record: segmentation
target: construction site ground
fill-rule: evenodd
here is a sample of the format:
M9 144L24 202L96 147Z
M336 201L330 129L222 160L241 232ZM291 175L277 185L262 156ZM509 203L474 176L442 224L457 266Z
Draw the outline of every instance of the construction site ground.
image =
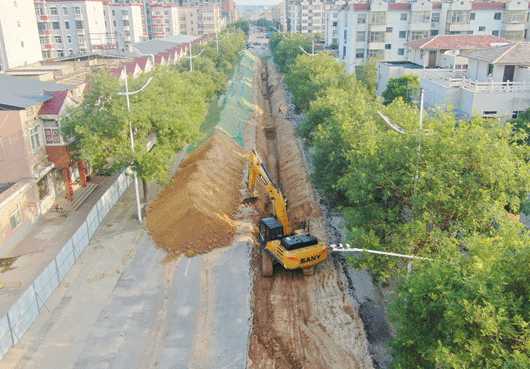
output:
M89 247L48 302L45 310L18 344L0 362L0 369L62 369L75 368L98 369L137 369L164 368L187 369L368 369L375 368L361 315L361 304L351 293L352 284L339 259L332 258L318 266L313 276L303 276L300 271L291 272L275 268L274 278L261 277L255 238L257 221L266 211L265 197L254 207L240 205L245 193L243 164L230 186L218 186L207 180L215 171L208 164L212 157L219 157L218 165L221 169L235 155L220 155L215 150L233 147L224 140L231 134L229 125L224 127L221 138L212 137L205 145L210 145L203 154L190 155L177 172L171 185L164 190L153 185L150 194L164 201L152 201L148 216L172 217L171 211L163 207L173 195L184 200L195 194L204 194L207 202L194 202L186 212L190 217L175 215L175 222L153 221L152 235L134 219L134 194L131 188L107 216ZM304 154L291 123L286 118L286 96L273 65L243 59L253 71L252 80L246 75L244 83L237 85L237 70L232 82L236 90L252 87L252 95L227 95L227 107L235 112L240 107L253 112L244 123L240 116L239 133L232 135L246 149L258 149L289 200L289 215L294 224L309 220L311 232L324 241L328 239L327 223L310 182ZM222 232L203 239L200 247L189 241L189 234L204 232L200 222L213 220L213 212L217 218L211 232ZM174 239L168 236L168 229L175 226L174 233L186 226L186 248L172 253ZM231 203L219 197L230 194ZM216 208L216 200L225 205ZM156 245L153 238L165 243ZM237 173L237 166L229 169Z

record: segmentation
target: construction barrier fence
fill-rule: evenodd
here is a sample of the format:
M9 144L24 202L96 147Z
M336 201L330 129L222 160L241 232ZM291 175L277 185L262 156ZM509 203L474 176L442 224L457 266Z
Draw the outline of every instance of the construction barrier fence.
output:
M65 242L62 248L55 257L11 307L5 315L0 318L0 359L6 354L11 347L17 343L35 320L41 311L48 309L46 302L82 254L104 218L122 196L132 182L132 178L125 169L116 179L92 208L83 222L69 240Z

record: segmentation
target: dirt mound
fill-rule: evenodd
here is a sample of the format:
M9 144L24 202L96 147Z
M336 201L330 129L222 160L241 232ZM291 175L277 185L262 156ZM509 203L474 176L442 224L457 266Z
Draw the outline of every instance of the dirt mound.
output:
M166 250L170 256L177 256L183 253L190 255L207 252L215 248L228 245L232 239L235 232L235 224L233 217L239 206L241 197L240 192L245 161L244 152L233 140L221 131L217 131L213 136L195 151L184 161L171 182L150 205L147 212L147 226L152 237L158 246Z

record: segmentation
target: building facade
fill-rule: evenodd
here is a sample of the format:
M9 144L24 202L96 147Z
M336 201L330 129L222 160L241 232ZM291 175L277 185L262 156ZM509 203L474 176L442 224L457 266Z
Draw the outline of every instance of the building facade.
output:
M371 57L389 61L407 61L407 50L406 46L408 42L440 34L461 35L490 35L503 37L513 41L523 40L528 37L528 0L511 0L507 2L481 2L465 0L456 2L434 2L425 0L408 3L389 3L379 0L375 0L368 3L354 3L343 8L338 15L337 29L339 58L345 62L348 70L352 71L356 65L361 64Z
M121 52L128 52L132 43L143 41L147 39L147 26L145 21L144 8L143 3L110 3L105 6L104 12L105 14L105 24L111 39L115 42L117 50Z
M37 28L37 23L33 5L33 0L6 0L2 2L2 10L0 13L0 73L11 68L27 65L40 61L42 57L40 50L39 36Z
M116 43L112 34L106 29L104 8L107 2L103 0L35 0L35 9L43 58L45 59L88 54L99 50L116 49Z

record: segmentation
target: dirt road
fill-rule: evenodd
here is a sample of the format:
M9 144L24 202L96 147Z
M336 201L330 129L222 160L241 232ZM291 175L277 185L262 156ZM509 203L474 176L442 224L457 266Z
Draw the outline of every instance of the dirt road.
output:
M255 252L253 256L254 285L253 292L253 322L249 353L249 369L372 369L373 365L368 350L368 345L363 325L359 315L359 307L347 292L347 281L338 264L332 258L318 267L314 276L304 277L301 272L295 273L276 268L274 278L263 278L259 273L259 255ZM289 216L296 223L309 219L311 232L321 239L327 240L325 223L309 179L305 161L292 125L285 117L286 105L285 92L273 67L270 63L262 72L261 100L262 114L257 132L258 151L266 159L273 176L278 179L289 201Z

